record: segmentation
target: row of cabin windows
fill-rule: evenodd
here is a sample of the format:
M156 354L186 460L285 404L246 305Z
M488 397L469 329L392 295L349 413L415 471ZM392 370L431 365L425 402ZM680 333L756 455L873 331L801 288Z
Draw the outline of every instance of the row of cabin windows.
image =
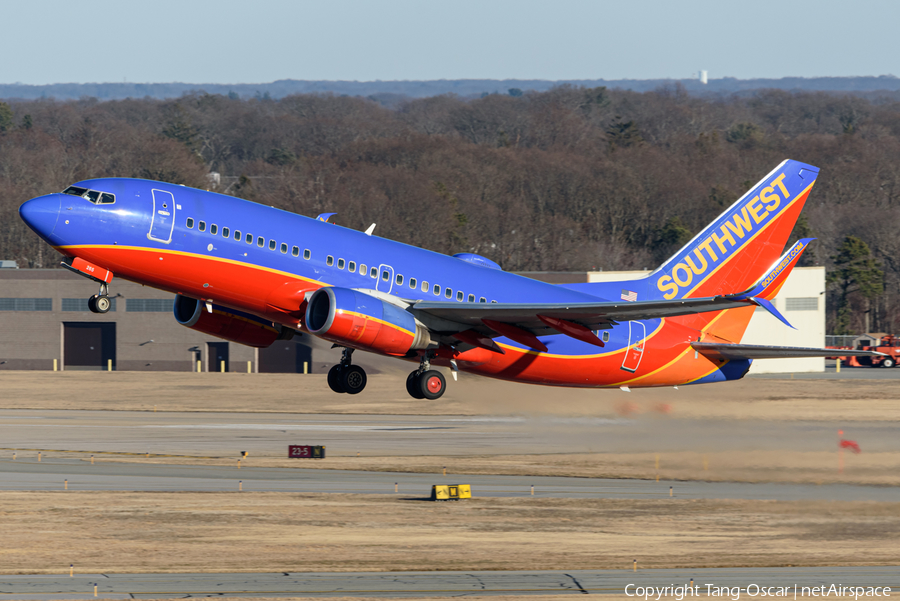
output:
M256 237L256 243L258 247L262 248L266 246L266 242L263 236ZM217 235L219 227L215 224L209 224L209 231L211 235ZM253 234L247 233L244 238L245 244L253 244L254 238ZM228 238L232 235L229 227L222 227L222 234L223 238ZM207 227L206 222L201 220L197 224L199 232L205 232ZM268 248L274 251L278 246L277 242L273 239L269 239L268 244ZM292 256L297 257L301 254L298 246L291 246L291 252ZM242 233L238 230L233 231L233 239L239 242L242 238ZM279 251L283 254L287 254L289 246L285 243L281 243ZM193 218L188 217L186 223L186 228L192 229L195 223ZM311 252L308 248L303 251L304 259L309 260L311 257Z
M357 264L353 261L346 262L343 258L338 258L336 263L339 270L347 269L351 273L357 273ZM378 279L378 267L367 268L366 264L360 264L358 270L359 275L367 275L374 279ZM440 296L442 289L441 285L435 283L432 288L432 293L436 296ZM390 280L391 274L390 270L383 270L381 274L382 281L387 282ZM452 299L454 295L452 288L446 287L443 292L446 299ZM409 288L415 290L418 285L417 278L409 278L408 283ZM396 274L395 279L395 285L402 286L404 282L404 276L401 274ZM459 303L465 301L466 297L463 291L456 291L456 299ZM326 266L335 266L335 258L329 254L326 259ZM429 283L426 281L421 281L421 291L425 293L429 292ZM474 294L469 294L466 301L474 303L476 298ZM479 298L478 302L486 303L487 299L483 296ZM496 303L496 300L492 300L491 303Z
M347 268L350 273L357 273L357 264L353 261L345 262L344 258L338 258L337 266L340 271ZM376 280L378 276L378 268L373 266L369 269L365 264L359 264L358 273L362 275L367 275ZM395 279L396 286L403 286L404 278L403 274L396 274ZM434 296L440 296L442 287L438 284L434 284L432 290ZM448 287L443 289L445 298L453 299L453 290ZM217 235L219 227L215 224L209 224L209 231L211 235ZM207 227L206 222L201 220L197 223L199 232L205 232ZM269 239L268 248L274 251L279 246L274 239ZM257 246L261 248L265 247L265 237L259 236L256 240ZM417 278L410 278L408 284L410 289L417 289ZM456 298L457 302L463 302L465 297L463 291L456 291ZM231 233L228 227L222 227L222 234L223 238L229 238ZM327 266L334 266L336 260L329 254L326 259ZM384 270L381 275L383 281L387 282L390 278L390 271ZM298 258L300 250L298 246L292 246L291 255ZM242 236L241 231L235 230L232 238L236 241L240 241ZM288 248L287 243L280 243L280 250L281 254L287 254ZM191 230L194 226L194 219L189 217L186 222L186 227ZM430 285L424 280L421 284L421 291L427 293ZM253 237L252 233L247 233L245 239L246 244L253 244ZM311 252L308 248L303 251L303 257L308 261L311 257ZM467 302L475 302L475 294L468 294ZM482 295L477 302L484 303L488 302ZM497 303L493 299L491 303Z

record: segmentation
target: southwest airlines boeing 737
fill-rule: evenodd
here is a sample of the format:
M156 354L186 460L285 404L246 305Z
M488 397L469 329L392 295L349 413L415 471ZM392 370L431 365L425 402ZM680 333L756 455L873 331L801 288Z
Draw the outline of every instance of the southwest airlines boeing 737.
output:
M119 178L84 180L56 193L29 200L20 207L20 216L33 230L63 255L63 266L100 284L99 292L88 301L92 311L103 314L111 308L107 290L114 276L175 293L174 317L180 324L231 341L261 348L304 331L343 347L342 361L328 373L328 384L335 392L357 394L366 386L366 373L351 361L355 349L418 362L407 380L407 391L415 398L439 399L447 385L437 366L449 367L455 379L458 370L518 382L571 387L648 387L717 382L742 378L756 358L821 357L835 352L824 350L739 344L756 306L763 308L788 325L771 302L810 241L804 238L783 252L791 232L818 175L818 168L790 160L783 162L661 266L641 280L555 286L505 272L493 261L471 253L447 256L378 237L328 223L328 214L313 219L229 196L160 182Z

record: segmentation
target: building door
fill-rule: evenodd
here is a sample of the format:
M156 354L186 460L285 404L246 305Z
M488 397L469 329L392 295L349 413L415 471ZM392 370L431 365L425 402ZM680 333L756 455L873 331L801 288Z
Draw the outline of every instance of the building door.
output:
M152 190L153 200L153 210L150 231L147 238L160 242L168 243L171 241L174 224L176 208L172 193L165 191L155 189Z
M229 342L207 342L207 354L208 360L207 371L214 372L224 371L226 372L230 371L229 360ZM224 362L224 370L223 369Z
M109 368L111 362L112 368L116 369L116 322L63 322L63 329L64 370L105 370Z
M301 343L290 341L277 341L269 347L259 349L258 358L259 363L258 368L259 373L303 373L305 362L307 373L311 373L312 359L311 348Z
M638 321L628 321L629 331L629 347L626 351L621 369L634 373L638 368L643 355L646 333L646 328L644 322Z

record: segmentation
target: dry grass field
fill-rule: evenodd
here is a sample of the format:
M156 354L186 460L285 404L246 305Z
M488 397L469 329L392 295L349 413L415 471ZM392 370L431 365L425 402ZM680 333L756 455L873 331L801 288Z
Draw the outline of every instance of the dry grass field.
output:
M683 500L619 500L519 498L481 498L451 503L432 503L410 498L375 495L257 493L97 493L61 491L57 493L0 492L0 573L63 573L72 563L80 573L125 572L254 572L291 571L605 569L629 568L634 558L644 568L699 566L896 565L900 552L900 505L881 503L782 502Z
M414 400L405 393L406 370L372 375L365 391L357 396L331 393L322 375L119 372L0 372L3 409L135 410L142 411L237 412L428 415L537 415L609 417L660 413L676 418L865 421L900 421L900 380L784 380L753 378L719 384L652 389L634 389L629 394L619 390L567 389L508 383L464 374L455 383L448 378L448 392L439 401Z

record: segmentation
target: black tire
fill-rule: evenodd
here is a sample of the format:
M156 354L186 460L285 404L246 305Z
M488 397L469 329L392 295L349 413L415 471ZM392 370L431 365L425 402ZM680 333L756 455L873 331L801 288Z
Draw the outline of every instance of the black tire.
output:
M889 356L884 358L881 364L881 366L887 368L891 368L896 366L896 360L892 357Z
M341 373L342 369L340 365L335 365L328 371L327 381L330 388L337 393L346 393L342 383Z
M105 314L110 311L111 306L111 302L108 296L104 295L99 295L101 296L94 297L94 304L97 313Z
M446 389L446 382L442 374L436 370L430 370L421 374L418 380L418 386L419 390L425 399L432 400L436 400L442 396Z
M93 295L95 296L91 296L88 300L88 306L89 310L93 313L99 313L99 312L96 305L96 301L98 297L98 295Z
M409 374L406 383L406 388L408 393L412 398L420 400L425 398L424 397L419 389L418 380L418 371L414 371Z
M367 381L367 377L364 369L356 365L352 365L341 368L340 375L340 382L345 393L352 394L358 394L365 388Z

